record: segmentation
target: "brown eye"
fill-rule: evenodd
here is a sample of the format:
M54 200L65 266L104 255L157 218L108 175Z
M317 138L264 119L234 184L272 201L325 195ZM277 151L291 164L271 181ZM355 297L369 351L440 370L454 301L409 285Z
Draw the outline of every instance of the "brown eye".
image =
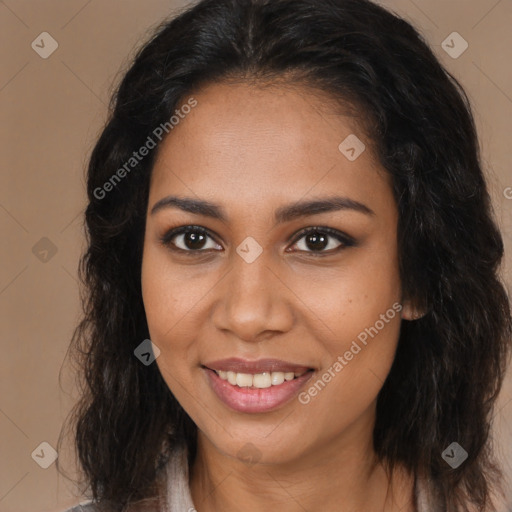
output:
M164 245L168 246L172 249L187 252L202 252L211 249L222 249L205 229L197 226L182 226L182 227L169 231L163 236L161 240Z
M304 236L305 246L309 249L313 251L323 250L328 246L329 242L329 236L319 232L313 232Z
M351 237L331 228L309 228L309 229L302 231L294 243L298 250L311 253L330 253L346 247L355 245L355 241Z
M183 237L182 242L186 249L195 250L202 249L205 244L207 240L207 236L201 233L193 232L188 232L181 235L179 235Z

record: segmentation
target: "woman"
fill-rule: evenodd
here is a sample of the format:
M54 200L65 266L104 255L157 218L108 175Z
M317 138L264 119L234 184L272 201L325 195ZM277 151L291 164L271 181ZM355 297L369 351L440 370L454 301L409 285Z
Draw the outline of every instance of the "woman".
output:
M88 249L80 266L88 291L85 317L75 334L74 345L85 374L85 393L74 414L77 453L95 503L72 510L262 511L276 506L283 511L493 511L492 495L500 485L500 471L491 454L489 431L494 407L509 356L511 321L508 297L496 275L503 253L479 159L477 137L469 103L461 86L440 64L416 31L406 22L367 0L204 0L161 27L139 53L115 94L111 116L92 154L88 174Z

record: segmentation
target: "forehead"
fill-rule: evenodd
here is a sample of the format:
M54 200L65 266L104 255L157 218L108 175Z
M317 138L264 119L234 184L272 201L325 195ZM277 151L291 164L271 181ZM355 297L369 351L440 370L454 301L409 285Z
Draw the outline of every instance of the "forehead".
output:
M357 117L341 114L339 106L326 95L315 94L309 89L276 85L263 87L242 83L233 84L217 83L206 87L192 95L198 103L174 128L161 144L152 174L150 197L156 200L166 193L194 195L234 204L244 203L254 207L283 197L298 199L308 194L343 193L361 201L369 194L386 196L389 202L390 184L389 177L376 160L371 149L372 143L358 125ZM357 159L351 162L338 146L349 137L355 136L367 147Z

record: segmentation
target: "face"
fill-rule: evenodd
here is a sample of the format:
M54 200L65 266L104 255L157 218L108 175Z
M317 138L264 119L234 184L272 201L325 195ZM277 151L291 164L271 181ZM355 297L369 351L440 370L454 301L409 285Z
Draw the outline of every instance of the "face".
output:
M401 318L411 314L402 302L397 253L397 211L389 177L378 164L354 119L334 113L333 104L305 89L275 86L263 88L252 85L214 84L193 95L197 104L161 144L151 178L142 268L143 299L152 342L161 350L156 362L169 388L212 446L224 454L241 458L248 449L255 449L263 462L292 461L361 431L372 427L376 398L391 367L396 348ZM338 148L349 135L356 136L367 146L362 153L353 138Z

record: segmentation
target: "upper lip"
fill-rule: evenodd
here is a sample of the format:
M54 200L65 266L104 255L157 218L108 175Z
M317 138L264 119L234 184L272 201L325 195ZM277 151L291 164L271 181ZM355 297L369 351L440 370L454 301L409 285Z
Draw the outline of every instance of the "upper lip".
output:
M229 358L205 363L202 365L212 370L223 371L232 371L238 373L248 373L255 374L267 372L303 372L312 369L312 368L306 365L275 359L261 359L252 361L239 358Z

